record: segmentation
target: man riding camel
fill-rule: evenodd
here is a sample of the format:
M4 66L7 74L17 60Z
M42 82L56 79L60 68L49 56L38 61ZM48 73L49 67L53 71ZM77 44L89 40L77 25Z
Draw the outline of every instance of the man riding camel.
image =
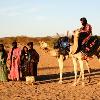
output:
M79 51L80 51L81 48L80 48L87 40L88 42L88 40L92 34L92 29L91 25L87 23L87 19L85 17L81 17L83 18L80 18L80 23L81 21L82 26L79 30L78 28L79 32L78 37L74 34L74 42L73 49L73 53L75 53ZM75 32L74 31L74 33L75 33ZM76 37L76 38L75 39L75 37Z
M80 19L80 21L82 25L82 26L79 31L79 38L78 43L79 41L78 45L80 46L84 44L84 43L88 41L88 40L92 34L92 29L91 25L87 23L87 19L84 17Z
M87 33L88 35L91 34L92 36L92 29L91 25L87 23L87 19L84 17L80 19L80 21L82 25L82 27L80 29L80 33Z

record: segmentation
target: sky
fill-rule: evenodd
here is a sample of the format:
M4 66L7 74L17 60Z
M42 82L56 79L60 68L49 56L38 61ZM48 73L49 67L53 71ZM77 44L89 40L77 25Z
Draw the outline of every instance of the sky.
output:
M86 17L88 21L88 23L92 25L94 35L100 35L99 26L100 28L100 0L0 0L0 37L17 36L24 36L37 37L52 36L56 34L57 33L66 35L66 31L69 30L71 35L71 33L72 31L80 27L81 27L80 18L82 17Z

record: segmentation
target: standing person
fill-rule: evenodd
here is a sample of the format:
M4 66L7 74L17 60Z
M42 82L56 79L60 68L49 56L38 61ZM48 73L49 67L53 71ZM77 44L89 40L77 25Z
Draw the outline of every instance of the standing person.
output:
M7 60L10 60L11 64L10 62L10 75L9 76L11 80L17 80L18 81L20 77L19 76L19 72L20 58L21 52L20 48L17 47L17 42L16 41L12 43L12 49L9 51Z
M27 73L28 75L27 71L28 71L29 62L30 58L28 48L25 46L24 46L22 51L21 52L21 70L22 74L22 78L24 81L27 75L28 77Z
M37 67L39 60L39 55L33 47L33 42L29 42L27 45L29 46L29 50L30 58L29 67L28 76L37 76Z
M6 63L7 57L7 53L4 48L4 45L2 44L0 44L0 81L8 81L8 76Z

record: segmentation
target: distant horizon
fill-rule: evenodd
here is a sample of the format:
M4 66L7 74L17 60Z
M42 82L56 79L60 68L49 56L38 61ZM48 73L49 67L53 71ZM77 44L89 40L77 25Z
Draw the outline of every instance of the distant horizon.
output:
M82 17L86 17L89 24L91 24L91 25L93 29L93 35L98 35L100 36L99 30L100 22L100 12L99 14L100 8L100 0L90 1L92 0L87 0L81 1L83 0L77 0L77 2L72 0L46 0L23 0L1 0L0 3L0 37L12 37L22 35L30 37L41 37L52 36L58 33L66 35L66 31L69 30L71 34L69 35L72 35L72 31L80 27L81 27L80 18Z
M35 38L39 38L52 37L59 37L56 35L52 35L48 36L50 35L44 36L29 36L21 35L18 35L14 36L8 36L0 37L1 38L7 38L14 37L14 38L18 37L22 37ZM61 34L58 35L62 36L66 36L67 35ZM68 35L68 37L71 37L71 35ZM92 35L95 36L96 34ZM100 35L98 35L96 36L100 36Z
M56 35L52 35L40 36L32 36L28 35L30 36L26 35L17 35L15 36L11 35L13 36L8 36L0 37L0 38L4 38L13 37L28 37L32 38L30 37L35 38L41 37L39 38L44 37L56 37L58 35L54 34ZM66 36L64 34L60 34L62 36ZM70 34L69 36L71 36Z

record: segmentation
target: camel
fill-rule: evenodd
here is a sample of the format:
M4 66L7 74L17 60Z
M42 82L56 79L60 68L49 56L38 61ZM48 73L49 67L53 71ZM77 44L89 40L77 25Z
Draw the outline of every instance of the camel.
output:
M69 57L69 53L70 51L67 51L68 53L64 55L63 54L61 54L61 52L59 53L59 46L60 44L57 43L55 47L56 49L53 49L53 48L50 49L50 48L48 48L49 46L47 47L48 44L46 42L43 42L42 40L41 45L40 45L42 47L42 49L47 50L49 49L51 51L49 52L51 56L57 57L58 60L59 69L60 69L60 79L58 83L62 84L63 81L62 81L62 75L63 75L63 67L64 65L63 65L64 64L64 60L66 60ZM73 62L75 67L74 67L74 73L75 73L75 81L77 76L77 69L76 69L77 68L76 65L77 63L76 63L76 59L74 59L74 56L72 56L72 54L71 55L73 59ZM86 61L86 65L87 65L88 71L90 73L88 62ZM64 37L61 37L59 36L59 39L58 39L59 42L59 39L63 39ZM47 45L45 46L45 44ZM46 49L44 49L46 47ZM44 48L43 47L44 47ZM48 48L48 49L47 48Z
M40 48L46 52L50 51L50 47L49 47L48 43L47 43L43 41L39 41L40 47Z
M70 50L69 55L71 55L73 62L74 68L75 78L73 86L76 86L79 81L82 75L82 84L84 87L84 70L83 61L85 61L87 69L88 69L89 75L89 82L90 80L90 68L89 70L90 67L88 61L88 59L83 59L84 55L85 56L82 52L77 52L79 53L74 54L77 49L78 45L78 40L79 32L78 29L75 33L74 31L74 38L75 36L74 41L74 46L73 44L71 48L70 46ZM67 59L68 57L68 55L65 55L65 56L61 54L58 56L58 61L60 72L60 78L59 83L60 83L64 82L62 80L63 66L64 59ZM79 61L81 72L80 70L80 75L78 81L77 78L77 61ZM100 56L96 55L100 52L98 50L98 52L94 54L98 57Z
M66 60L68 57L71 56L73 60L73 64L74 64L75 82L77 77L77 66L76 65L77 65L77 59L76 58L78 58L79 59L78 57L80 57L80 55L78 54L77 55L73 55L71 50L74 50L72 49L73 46L70 47L70 43L69 46L66 49L69 48L70 50L67 50L67 53L66 54L63 54L62 52L58 52L61 51L63 49L59 50L59 46L61 45L60 40L64 39L64 38L68 38L68 34L67 37L66 36L65 37L60 37L60 35L58 34L59 38L58 38L58 41L54 44L54 50L51 51L51 53L53 56L56 56L58 60L59 69L60 69L60 78L58 83L62 84L63 81L62 81L62 75L63 75L63 66L64 66L64 60ZM89 65L87 60L85 60L85 63L86 63L87 69L88 69L89 75L90 75ZM83 66L83 60L81 60L81 57L79 61L80 61L82 67ZM78 56L78 57L75 57L75 56ZM80 74L80 77L81 77L81 74ZM89 79L90 79L90 76L89 76ZM81 70L83 70L82 68ZM75 83L74 83L75 86ZM69 41L68 41L69 42ZM82 56L82 55L81 55Z
M76 86L79 81L81 76L82 76L82 84L84 87L84 73L83 60L82 58L85 57L85 54L81 52L75 53L76 49L77 51L78 44L79 32L80 34L79 30L76 30L74 33L74 43L70 51L70 52L72 56L74 66L75 80L73 85L75 86L75 84ZM79 61L81 72L80 70L80 75L78 81L77 78L77 61L76 63L77 59ZM97 57L100 62L100 45L99 47L96 51L92 56L94 55L97 56ZM86 64L88 68L88 72L90 73L89 68L88 59L85 59Z
M88 61L86 58L85 60L81 58L85 57L83 56L85 55L81 52L77 52L79 53L74 54L77 49L78 45L77 41L78 42L79 31L78 30L74 32L74 38L75 36L74 41L74 46L73 44L70 48L69 54L68 54L64 55L59 53L59 48L53 49L50 50L50 54L53 56L56 56L58 60L59 67L60 71L60 78L58 83L62 84L63 81L62 80L63 71L64 61L65 60L69 57L69 55L72 57L74 68L75 78L73 86L76 86L79 81L82 75L82 84L84 87L84 71L83 60L85 61L89 74L90 75L90 71L89 67L90 69ZM78 81L77 78L77 61L79 61L81 72L80 70L80 75ZM90 80L90 76L89 77L89 82Z
M84 80L84 76L83 72L84 74L83 60L82 58L81 60L82 54L83 53L79 53L74 55L70 53L68 53L70 54L65 56L65 57L62 55L61 55L58 57L57 57L60 71L60 78L58 83L62 84L63 83L62 78L63 74L64 60L68 60L67 59L70 55L71 56L73 61L74 69L75 79L73 85L73 86L77 86L76 85L79 81L82 75L82 79ZM79 63L81 67L80 68L81 70L80 75L78 81L77 80L77 61L79 61ZM86 64L87 69L89 74L89 83L90 81L90 69L88 68L90 68L87 60L84 60ZM83 85L85 84L83 83L82 83ZM65 59L64 59L64 58L65 58Z

